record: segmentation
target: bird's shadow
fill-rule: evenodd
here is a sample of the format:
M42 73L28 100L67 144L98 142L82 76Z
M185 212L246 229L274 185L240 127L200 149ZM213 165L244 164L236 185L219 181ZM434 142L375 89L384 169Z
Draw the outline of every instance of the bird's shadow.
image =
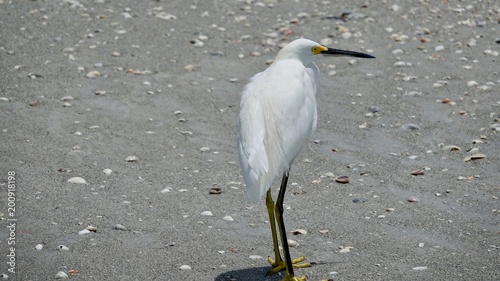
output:
M269 266L265 267L257 267L234 270L222 273L215 278L214 281L280 281L283 277L282 273L276 274L268 275L270 268Z

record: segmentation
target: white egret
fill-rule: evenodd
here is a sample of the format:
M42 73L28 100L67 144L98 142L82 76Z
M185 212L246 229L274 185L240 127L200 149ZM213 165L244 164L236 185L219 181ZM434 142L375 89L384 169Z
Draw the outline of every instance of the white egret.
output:
M306 277L295 278L293 268L311 267L310 263L298 264L306 258L291 259L283 219L283 201L291 164L307 140L315 129L317 122L317 102L316 98L320 87L318 67L312 62L317 55L331 56L349 56L363 58L375 58L370 55L357 52L329 48L307 39L297 39L284 47L277 55L273 63L265 70L253 76L242 92L240 107L239 124L238 151L241 169L247 189L247 198L256 202L267 192L266 203L269 215L275 255L275 259L267 258L272 266L271 273L276 273L286 269L286 275L283 281L306 281ZM283 176L276 205L271 196L270 185L279 176ZM276 229L276 221L279 230L284 256L284 261L280 254Z

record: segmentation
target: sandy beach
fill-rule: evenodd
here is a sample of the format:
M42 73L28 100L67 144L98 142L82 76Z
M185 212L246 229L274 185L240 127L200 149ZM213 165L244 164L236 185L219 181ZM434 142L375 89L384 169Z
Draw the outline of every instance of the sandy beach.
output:
M265 69L285 44L302 37L333 47L372 54L376 60L322 57L316 62L321 72L321 88L318 103L319 119L316 132L292 165L284 216L289 238L299 244L291 249L292 257L305 256L315 266L296 270L296 276L308 275L308 280L500 280L500 2L491 0L457 1L298 1L65 0L0 0L0 179L0 276L7 280L217 280L281 280L284 274L265 275L270 268L266 258L274 253L265 202L247 202L236 150L240 93L251 76ZM336 176L349 176L349 184L335 182ZM308 233L294 235L296 228ZM278 180L272 190L277 195Z

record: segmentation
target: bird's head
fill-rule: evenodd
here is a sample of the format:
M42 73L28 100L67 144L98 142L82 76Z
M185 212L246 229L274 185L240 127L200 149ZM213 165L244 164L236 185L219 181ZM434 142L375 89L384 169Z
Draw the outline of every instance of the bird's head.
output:
M306 39L298 39L293 41L284 47L278 54L275 60L276 61L284 59L298 59L302 61L306 65L312 62L315 56L319 55L330 56L347 56L363 58L374 58L376 57L363 53L345 50L336 49L327 47L320 44L316 42Z

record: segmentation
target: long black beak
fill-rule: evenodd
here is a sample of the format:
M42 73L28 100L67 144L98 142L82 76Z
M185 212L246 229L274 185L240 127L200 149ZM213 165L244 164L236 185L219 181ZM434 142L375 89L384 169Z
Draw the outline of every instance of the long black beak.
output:
M325 51L323 51L320 53L326 56L347 56L363 58L376 58L373 56L368 54L352 51L336 49L333 48L329 48Z

